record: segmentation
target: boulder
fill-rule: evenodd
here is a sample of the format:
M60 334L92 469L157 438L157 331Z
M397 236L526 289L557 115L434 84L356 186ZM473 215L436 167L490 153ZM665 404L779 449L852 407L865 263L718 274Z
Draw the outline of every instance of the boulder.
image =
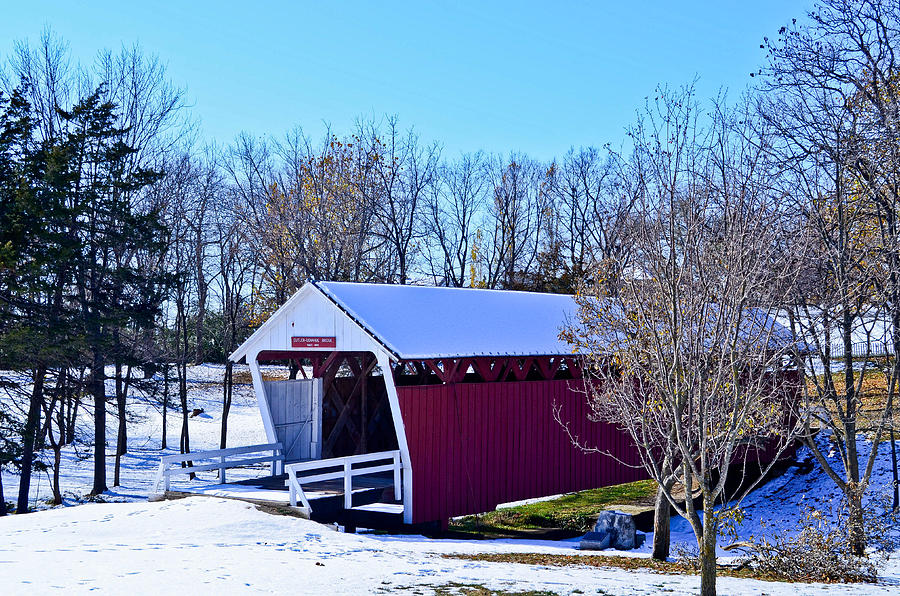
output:
M630 550L639 546L643 541L643 535L637 535L634 521L631 515L614 511L604 511L599 516L592 531L587 533L581 541L579 548L586 550L602 550L610 547L619 550Z

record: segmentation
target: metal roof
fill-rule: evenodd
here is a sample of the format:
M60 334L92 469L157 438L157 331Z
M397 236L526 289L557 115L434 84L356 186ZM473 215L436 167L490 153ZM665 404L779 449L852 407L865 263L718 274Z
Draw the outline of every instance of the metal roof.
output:
M572 353L572 347L559 339L559 333L570 317L574 317L577 307L573 296L516 291L336 282L316 282L316 286L331 300L354 319L376 339L402 360L460 356L561 355Z

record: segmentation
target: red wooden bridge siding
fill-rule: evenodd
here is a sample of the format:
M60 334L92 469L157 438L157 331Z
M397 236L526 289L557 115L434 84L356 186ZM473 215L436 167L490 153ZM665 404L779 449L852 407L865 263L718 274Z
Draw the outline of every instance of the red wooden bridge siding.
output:
M582 381L560 380L518 382L468 383L397 387L413 471L413 523L419 523L492 510L501 503L623 483L646 478L644 470L623 465L604 455L584 453L574 447L564 430L553 417L554 403L562 406L561 418L570 422L570 428L587 444L610 450L625 461L639 463L637 453L627 437L613 426L589 421L584 396L576 391Z

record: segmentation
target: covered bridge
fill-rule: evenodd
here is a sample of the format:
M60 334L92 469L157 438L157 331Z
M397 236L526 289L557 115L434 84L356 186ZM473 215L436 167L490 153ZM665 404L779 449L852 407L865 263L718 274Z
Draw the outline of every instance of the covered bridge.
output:
M307 283L230 356L232 361L248 363L269 442L282 444L290 481L291 461L310 473L318 459L343 458L351 462L377 461L377 454L396 453L396 507L405 524L443 521L454 516L492 510L498 504L645 479L645 471L599 455L588 455L576 448L554 416L554 408L584 442L604 448L625 462L638 463L638 456L625 435L609 424L589 422L578 360L558 337L561 328L577 307L572 296L509 291L329 282ZM271 362L291 363L297 380L265 381L259 364Z

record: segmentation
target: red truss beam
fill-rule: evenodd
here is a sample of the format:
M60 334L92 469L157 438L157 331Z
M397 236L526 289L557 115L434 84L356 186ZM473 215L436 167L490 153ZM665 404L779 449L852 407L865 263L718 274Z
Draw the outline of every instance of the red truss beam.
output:
M342 353L337 351L329 353L327 357L313 362L313 377L324 377L336 360L340 366L340 361L344 357Z
M442 368L438 364L439 360L424 360L424 366L428 369L435 373L442 382L446 382L445 374Z
M534 357L527 357L523 359L515 358L510 359L510 368L516 380L521 381L525 380L534 362Z
M506 358L497 359L493 358L475 358L473 359L475 369L485 382L492 382L498 380L506 368L508 359Z
M571 373L574 378L582 378L583 374L583 371L577 357L565 357L564 360L568 369Z
M523 381L535 374L542 380L554 380L564 362L574 378L580 378L581 371L577 358L566 356L539 356L505 357L484 356L480 357L444 358L402 361L393 369L395 377L409 377L418 375L421 383L426 383L427 375L434 374L443 383L454 383L463 382L469 369L472 368L484 382L493 382L509 380L510 375L517 381Z
M535 362L539 368L540 372L545 380L553 379L558 371L562 363L562 358L560 357L543 356L535 358Z

